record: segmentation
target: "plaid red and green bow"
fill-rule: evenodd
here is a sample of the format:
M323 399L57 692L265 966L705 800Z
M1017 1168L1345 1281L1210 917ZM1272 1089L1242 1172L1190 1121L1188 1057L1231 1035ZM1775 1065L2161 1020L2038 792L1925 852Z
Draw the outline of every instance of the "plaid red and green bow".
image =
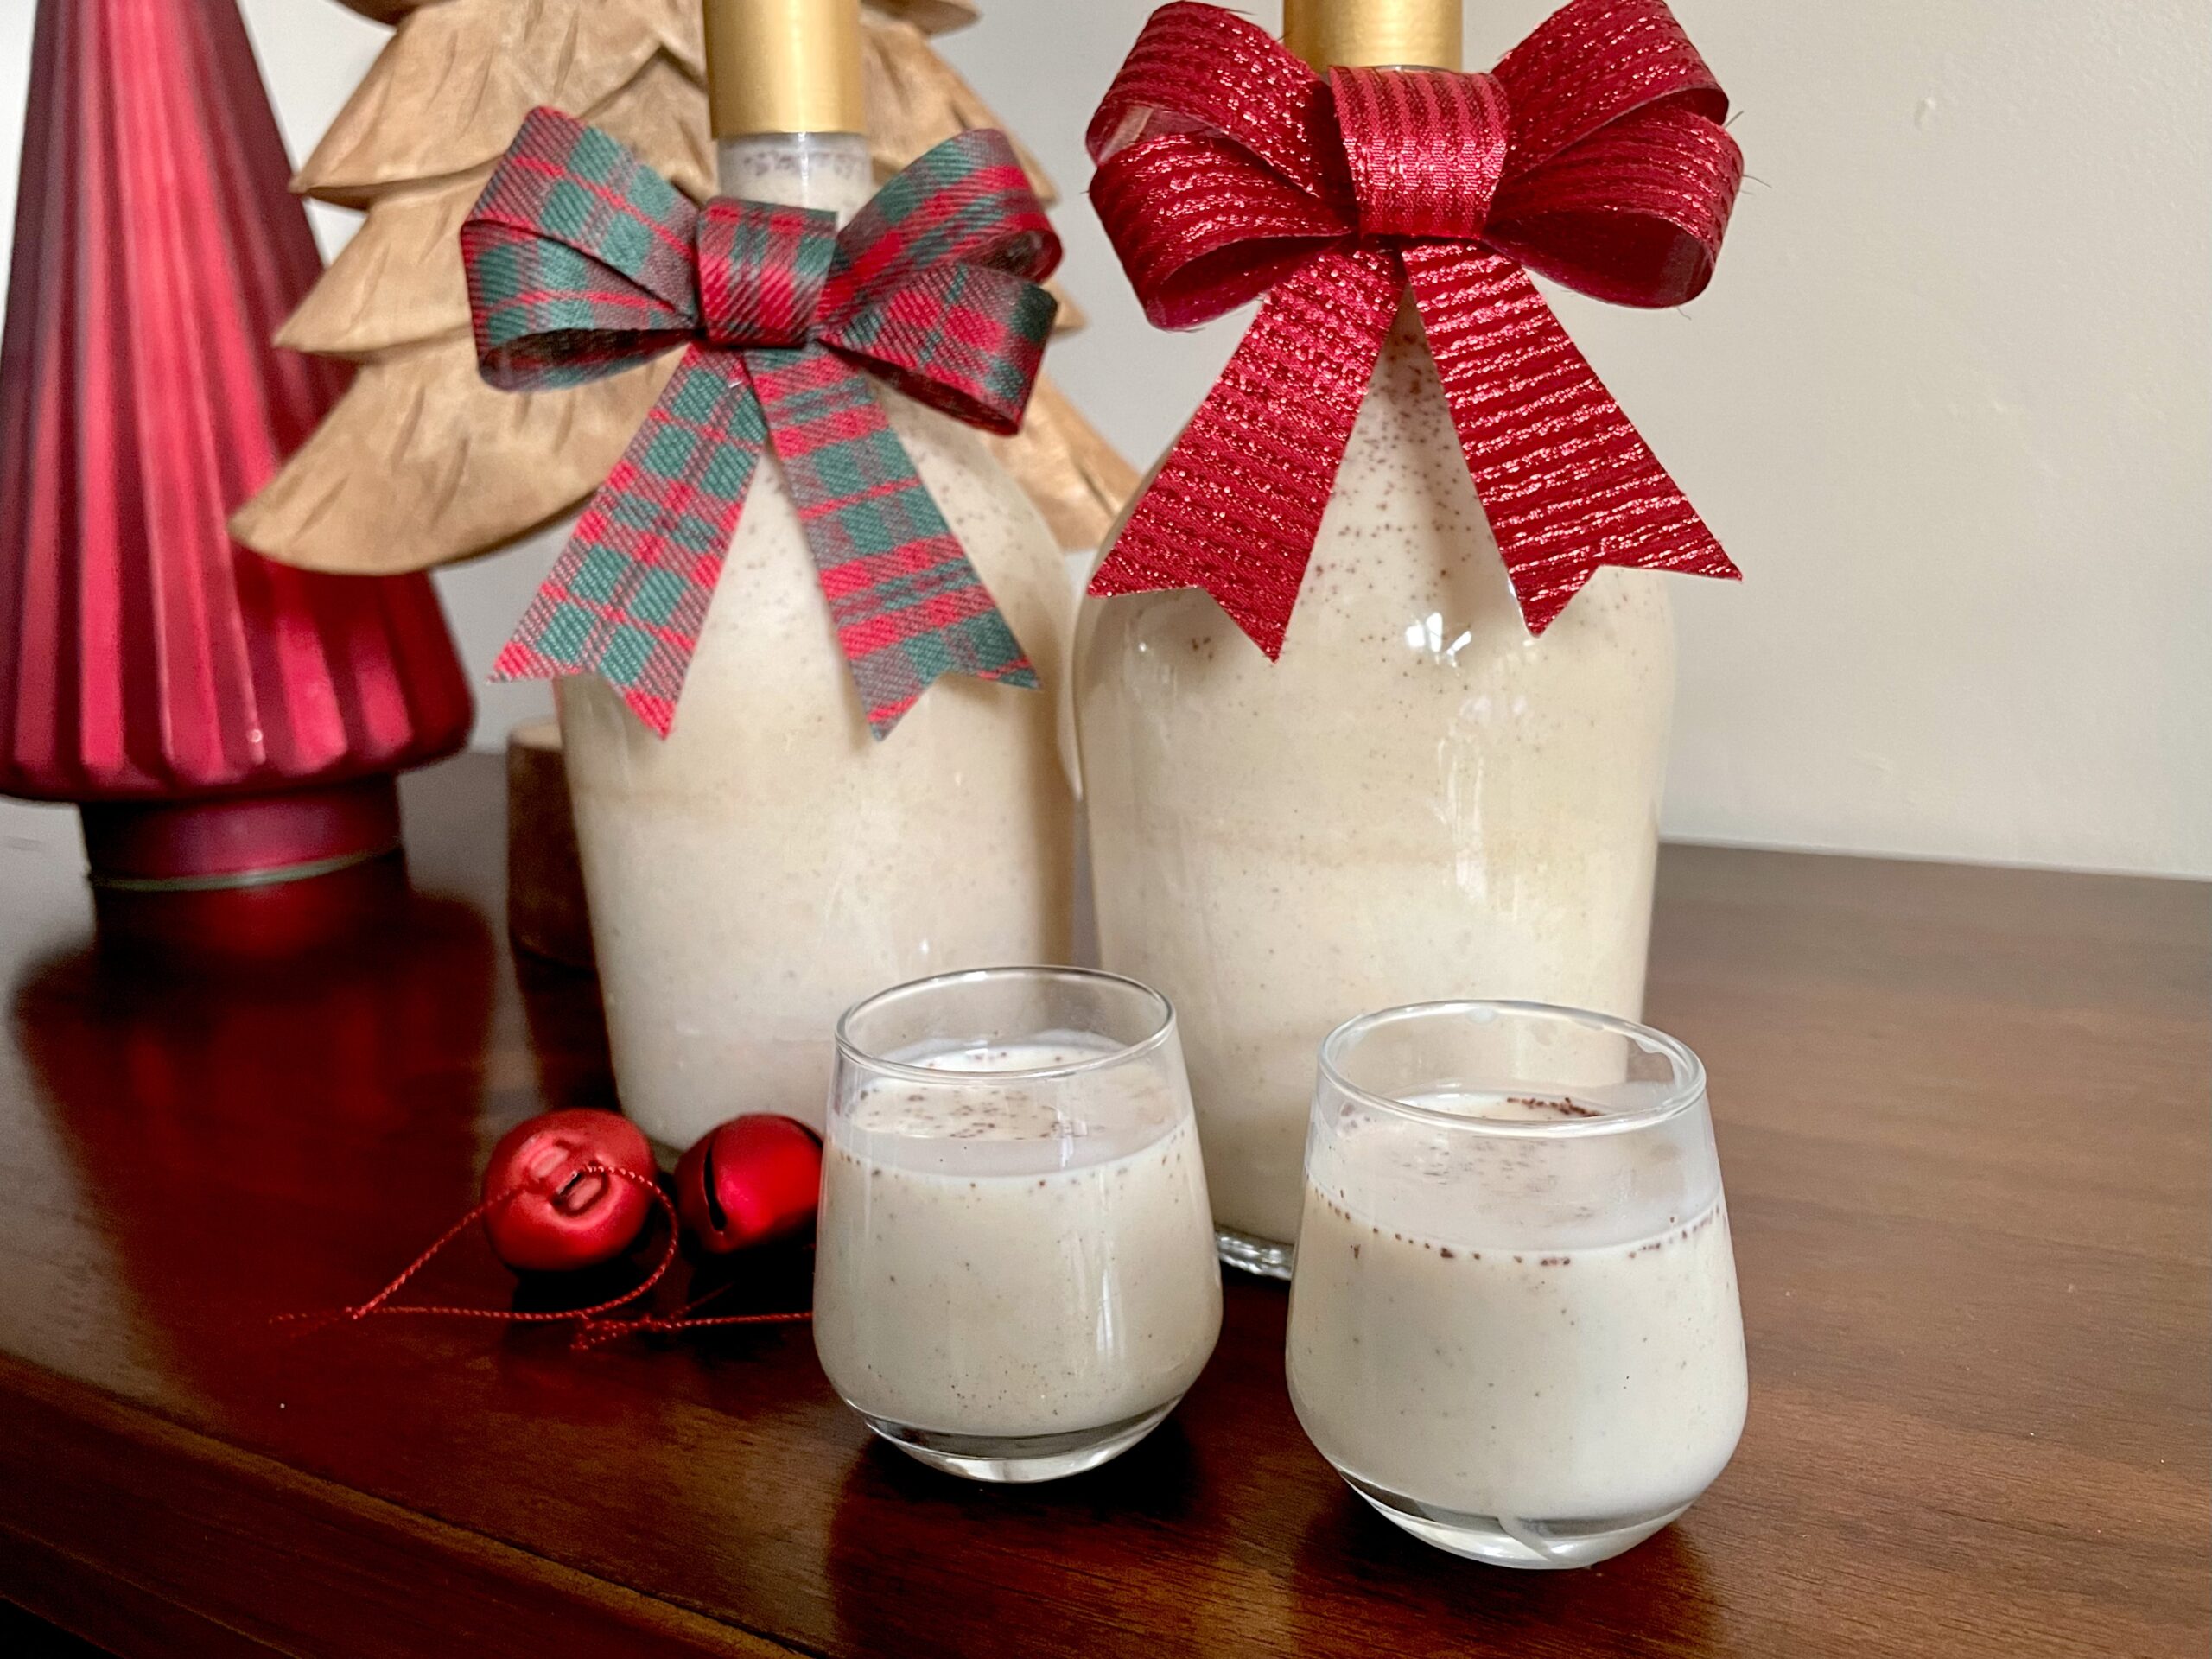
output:
M954 671L1035 689L1038 677L855 365L968 423L1003 434L1018 429L1057 303L1038 283L1056 266L1061 250L1002 133L979 129L945 141L891 180L842 232L830 213L717 198L700 210L614 138L556 111L531 113L461 231L480 366L489 384L512 391L572 385L628 369L686 341L690 347L651 414L591 504L499 659L494 677L513 679L599 672L664 737L756 464L771 444L780 461L871 729L882 738L938 675Z

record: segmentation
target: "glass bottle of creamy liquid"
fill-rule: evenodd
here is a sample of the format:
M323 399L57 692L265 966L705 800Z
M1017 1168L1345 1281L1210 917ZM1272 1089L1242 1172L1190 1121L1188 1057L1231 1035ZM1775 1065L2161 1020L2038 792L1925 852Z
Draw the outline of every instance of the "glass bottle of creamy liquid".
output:
M646 729L603 679L573 677L558 685L561 722L618 1090L626 1109L656 1140L678 1147L739 1111L784 1112L820 1128L831 1074L831 1033L842 1009L882 986L952 968L1065 958L1069 950L1071 806L1054 741L1054 706L1071 601L1060 558L1040 517L969 428L874 383L893 429L1045 683L1043 693L951 675L939 678L880 744L870 735L773 450L757 467L665 741ZM707 23L721 190L730 196L853 214L874 192L861 108L857 0L709 0Z
M1541 638L1525 630L1462 454L1421 324L1408 303L1385 345L1337 477L1279 661L1271 664L1203 591L1185 590L1086 601L1078 634L1076 688L1103 963L1160 988L1179 1008L1220 1244L1230 1262L1284 1277L1300 1219L1302 1150L1315 1047L1335 1025L1368 1008L1451 996L1529 998L1636 1018L1642 1004L1656 831L1673 686L1673 637L1666 595L1656 575L1603 568ZM1311 63L1459 65L1459 0L1287 0L1286 41Z

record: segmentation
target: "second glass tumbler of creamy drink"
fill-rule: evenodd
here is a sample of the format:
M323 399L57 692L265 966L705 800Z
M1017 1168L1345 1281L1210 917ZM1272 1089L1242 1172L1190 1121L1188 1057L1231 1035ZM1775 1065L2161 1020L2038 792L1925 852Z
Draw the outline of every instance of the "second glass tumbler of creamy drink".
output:
M1161 996L1130 981L1074 969L1019 968L947 976L898 988L858 1005L840 1022L818 1220L814 1326L817 1351L830 1383L878 1433L928 1465L978 1479L1029 1482L1074 1473L1117 1456L1156 1427L1198 1376L1218 1335L1222 1300L1206 1191L1173 1011Z
M1456 1554L1510 1567L1589 1565L1628 1549L1680 1515L1719 1474L1739 1440L1747 1402L1745 1356L1732 1251L1700 1065L1686 1047L1653 1031L1602 1016L1529 1004L1460 1002L1402 1007L1351 1021L1324 1044L1307 1146L1304 1206L1289 1311L1286 1369L1294 1406L1314 1445L1374 1508L1410 1533Z

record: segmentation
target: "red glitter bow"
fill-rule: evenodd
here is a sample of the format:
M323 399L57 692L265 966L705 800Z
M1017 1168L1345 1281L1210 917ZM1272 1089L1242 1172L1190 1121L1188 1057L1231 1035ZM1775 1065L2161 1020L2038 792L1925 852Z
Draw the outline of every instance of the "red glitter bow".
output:
M1739 149L1721 127L1726 98L1662 0L1571 0L1486 75L1419 69L1334 68L1325 80L1253 23L1206 3L1170 3L1152 16L1091 123L1092 198L1150 320L1161 327L1187 327L1267 296L1236 353L1136 505L1090 587L1095 595L1201 586L1271 658L1277 656L1338 468L1402 295L1411 287L1466 461L1529 629L1542 632L1601 564L1735 578L1740 575L1607 392L1526 274L1530 270L1612 303L1659 308L1687 302L1708 282L1742 173Z

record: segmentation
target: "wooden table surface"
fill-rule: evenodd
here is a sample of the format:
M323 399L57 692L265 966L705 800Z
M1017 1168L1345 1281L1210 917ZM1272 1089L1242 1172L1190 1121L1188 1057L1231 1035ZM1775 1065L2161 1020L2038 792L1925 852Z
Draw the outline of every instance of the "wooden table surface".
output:
M1753 1406L1737 1459L1683 1522L1618 1560L1577 1573L1515 1574L1447 1558L1391 1529L1340 1484L1296 1427L1281 1382L1282 1291L1232 1275L1220 1349L1175 1417L1119 1463L1052 1487L994 1491L935 1475L871 1440L824 1385L803 1325L571 1354L556 1332L392 1320L304 1338L271 1334L266 1315L360 1296L469 1204L490 1141L521 1116L612 1098L593 982L512 958L501 930L498 766L466 759L409 783L413 894L394 893L371 929L282 970L182 964L95 941L69 817L0 819L0 955L10 1019L0 1080L0 1594L120 1653L1117 1655L2203 1655L2212 1627L2208 1239L2212 895L2190 884L1707 849L1670 849L1662 866L1649 1014L1709 1062L1749 1331ZM442 1291L503 1305L513 1287L472 1238L436 1277ZM768 1263L738 1295L766 1306L804 1298L804 1258Z

